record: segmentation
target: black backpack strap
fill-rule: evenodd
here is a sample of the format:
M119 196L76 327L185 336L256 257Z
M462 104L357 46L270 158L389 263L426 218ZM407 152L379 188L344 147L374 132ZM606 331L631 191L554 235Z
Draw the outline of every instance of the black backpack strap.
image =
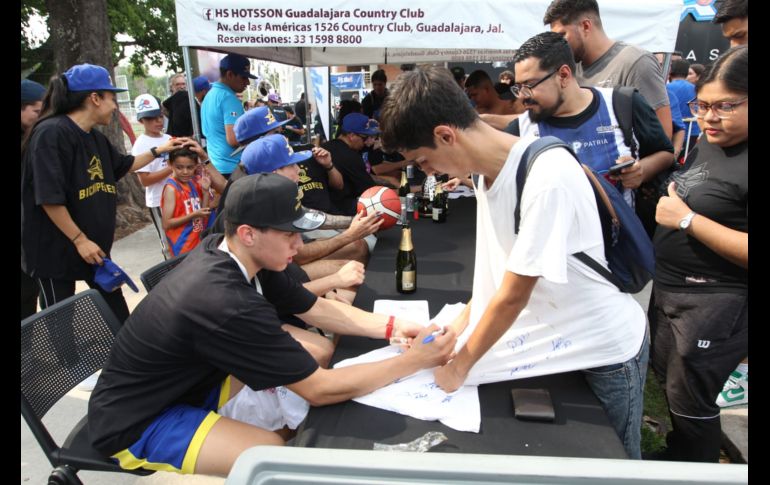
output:
M537 139L528 146L523 153L517 169L516 177L517 193L517 201L514 214L515 222L515 234L518 234L519 230L521 216L520 209L522 195L526 179L534 163L540 154L549 149L555 147L562 147L566 149L578 160L572 148L560 139L554 136L546 136Z
M577 259L595 271L615 286L622 292L624 291L621 283L614 274L604 267L599 263L584 252L579 252L573 254Z
M613 110L624 138L624 142L629 148L633 157L638 159L638 147L633 135L633 118L632 101L633 93L638 91L636 88L628 86L616 86L613 90L612 98Z

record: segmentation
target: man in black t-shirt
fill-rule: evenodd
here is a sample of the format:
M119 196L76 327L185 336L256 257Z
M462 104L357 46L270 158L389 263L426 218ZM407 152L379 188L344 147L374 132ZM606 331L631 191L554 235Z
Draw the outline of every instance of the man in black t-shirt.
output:
M371 187L377 185L367 171L361 153L365 147L368 139L379 134L379 130L370 126L372 124L365 114L357 113L349 113L342 121L340 137L321 146L331 153L334 165L343 176L343 188L329 191L332 204L341 215L355 215L357 201L362 192Z
M361 103L363 113L369 118L378 119L381 105L389 93L386 87L387 81L387 77L384 71L381 69L374 72L371 77L372 91L366 95Z
M186 89L181 89L162 102L163 107L169 120L166 132L172 136L193 136L193 130L188 93ZM199 76L193 80L196 103L196 114L198 121L198 126L201 127L200 112L200 106L206 94L210 88L210 84L205 76Z
M255 445L283 445L283 438L278 434L216 413L246 385L254 392L283 385L316 406L335 403L363 395L424 368L446 363L457 340L452 330L425 345L421 342L436 326L420 329L420 325L370 313L313 295L283 272L302 242L299 233L319 227L324 218L301 207L297 185L279 174L258 174L238 179L232 186L226 203L226 233L210 235L139 304L117 337L89 403L89 435L95 448L105 455L115 457L123 468L146 468L225 476L242 451ZM393 335L416 337L411 347L400 355L384 361L329 370L319 367L309 350L313 345L306 331L281 324L277 312L293 313L314 326L337 333L381 338Z

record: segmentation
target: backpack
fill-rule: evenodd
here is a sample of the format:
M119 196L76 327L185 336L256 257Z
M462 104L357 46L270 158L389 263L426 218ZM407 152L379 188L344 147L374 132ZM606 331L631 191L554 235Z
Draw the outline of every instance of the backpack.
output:
M616 286L621 292L636 293L642 290L655 274L655 261L653 245L642 224L632 208L628 206L622 195L615 186L582 162L581 165L593 190L603 234L605 255L610 271L582 251L572 255ZM524 152L516 173L517 195L517 205L514 213L515 225L515 234L519 233L521 199L527 176L539 155L550 148L563 147L580 163L572 148L553 135L536 139Z

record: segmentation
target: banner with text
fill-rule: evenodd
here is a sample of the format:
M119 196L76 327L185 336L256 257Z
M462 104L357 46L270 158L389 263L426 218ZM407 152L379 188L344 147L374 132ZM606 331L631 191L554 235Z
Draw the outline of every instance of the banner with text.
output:
M514 2L487 0L460 2L445 0L390 0L381 4L344 0L328 0L320 6L318 0L295 0L291 2L240 0L176 0L179 45L221 48L259 46L404 48L479 49L513 49L530 37L547 29L541 21L550 0L518 0ZM627 30L631 37L624 35L615 38L643 45L649 42L674 44L682 0L649 0L642 2L628 0L600 1L604 25ZM607 27L608 35L614 30Z

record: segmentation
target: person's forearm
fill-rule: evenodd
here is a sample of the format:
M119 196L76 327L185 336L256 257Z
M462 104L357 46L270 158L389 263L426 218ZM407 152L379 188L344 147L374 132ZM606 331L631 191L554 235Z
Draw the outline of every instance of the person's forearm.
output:
M457 335L460 336L467 326L469 322L472 300L471 298L468 302L462 312L455 319L450 325L453 327Z
M642 181L645 182L652 180L658 173L670 167L674 161L674 154L667 151L660 151L639 160L640 163L643 167Z
M71 241L87 237L79 228L72 218L66 206L62 205L52 205L44 204L42 207L45 213L57 228Z
M528 302L533 289L538 277L528 277L506 272L503 283L488 305L472 334L454 360L454 364L463 374L467 374L473 366L501 337L513 324Z
M486 113L488 114L481 114L480 116L481 120L485 122L491 126L496 129L501 130L505 129L512 121L516 119L520 115L506 115L492 114Z
M690 227L686 230L688 234L695 238L725 259L743 268L748 268L748 233L737 231L722 225L702 215L698 214L692 219Z
M301 265L309 263L325 257L354 241L344 233L328 239L317 240L304 244L299 250L293 259L296 263Z
M336 190L342 190L344 186L344 181L342 175L336 167L332 166L331 170L327 171L329 183L330 187Z
M165 180L173 173L171 167L167 167L154 172L136 172L141 184L145 187L150 186Z
M304 283L303 285L308 291L320 297L332 290L340 287L340 279L336 272L324 277Z
M175 218L164 219L162 222L163 229L166 230L181 226L188 223L195 218L199 216L194 213L191 213Z
M353 218L352 216L347 216L328 214L327 212L325 221L320 227L320 229L347 229L350 225Z
M372 166L372 172L377 175L387 175L396 172L400 172L400 170L410 164L414 164L414 160L403 160L398 162L392 162L384 161L378 164Z
M676 160L684 145L685 134L685 130L679 130L673 134L673 138L672 142L674 149L674 156L675 160Z
M347 335L365 336L371 338L384 339L389 316L367 312L352 306L335 301L319 298L314 306L307 313L296 315L301 319L311 325L336 334Z

